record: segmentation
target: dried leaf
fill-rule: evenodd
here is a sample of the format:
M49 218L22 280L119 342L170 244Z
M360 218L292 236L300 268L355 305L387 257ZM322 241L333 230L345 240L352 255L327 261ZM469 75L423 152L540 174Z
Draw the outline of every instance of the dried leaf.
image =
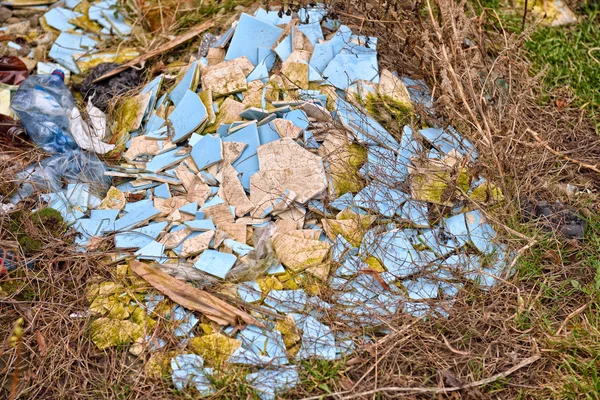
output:
M239 325L241 319L244 323L262 326L255 318L206 292L180 281L153 267L138 261L132 261L129 266L134 272L144 279L156 289L178 304L188 309L200 312L213 321L221 325L230 325L235 326Z

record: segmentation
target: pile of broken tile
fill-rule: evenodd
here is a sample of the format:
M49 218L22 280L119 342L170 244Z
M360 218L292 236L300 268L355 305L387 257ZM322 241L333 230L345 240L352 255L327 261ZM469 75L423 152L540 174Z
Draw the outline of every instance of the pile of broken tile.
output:
M44 196L50 205L60 211L79 233L76 243L83 251L97 245L98 237L111 238L124 266L129 258L155 263L172 274L197 272L197 285L215 285L241 301L255 306L252 313L265 327L247 325L242 330L209 322L202 315L171 303L164 312L165 296L152 292L133 295L117 282L98 283L91 292L92 311L101 316L93 326L93 338L100 348L134 342L155 355L166 353L174 384L180 390L189 384L205 395L214 390L210 376L225 365L245 365L254 369L246 378L264 400L294 386L299 381L298 361L314 358L334 360L351 352L357 340L370 341L370 336L356 336L357 331L372 335L386 334L386 321L402 311L416 316L447 315L455 296L465 284L489 288L504 271L510 255L505 246L495 241L496 232L469 200L501 195L489 182L466 173L478 155L472 144L451 127L414 130L406 126L401 137L395 137L364 110L370 99L386 99L411 111L417 105L430 108L430 96L424 84L378 68L377 38L354 35L347 26L325 18L326 9L316 6L291 15L259 9L253 16L245 14L212 44L205 58L194 60L168 89L162 75L151 81L134 100L141 105L120 165L110 166L108 173L117 183L103 200L91 193L85 185L73 184L64 192ZM150 329L159 314L174 323L172 333L179 342L176 350ZM433 210L445 209L446 218L433 218Z
M55 0L39 1L13 1L6 1L2 4L24 13L33 13L36 21L34 27L28 19L20 22L9 24L0 28L7 37L17 38L7 42L5 50L8 55L21 56L21 60L32 70L35 66L37 74L48 74L58 68L64 71L68 82L71 74L83 73L102 62L123 62L134 58L139 55L138 51L130 47L122 46L113 51L101 51L102 43L114 37L125 39L131 34L132 28L129 21L119 12L117 0L106 0L91 2L84 0L68 0L59 2ZM55 61L55 63L46 61L46 56ZM38 28L37 15L41 15Z

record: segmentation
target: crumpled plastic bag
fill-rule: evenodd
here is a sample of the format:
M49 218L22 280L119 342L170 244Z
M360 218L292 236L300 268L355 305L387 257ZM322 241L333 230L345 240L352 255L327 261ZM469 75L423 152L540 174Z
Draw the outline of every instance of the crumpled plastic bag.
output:
M234 282L238 282L251 281L263 275L272 267L277 265L279 261L273 249L271 238L277 229L276 224L270 223L268 225L255 229L253 237L254 249L244 258L245 262L239 259L234 267L230 270L226 276L226 280Z
M101 110L93 105L92 98L89 98L87 106L87 113L89 118L89 122L85 120L81 113L77 107L72 108L69 112L69 129L75 140L80 147L85 150L91 151L98 154L105 154L111 151L115 148L115 144L109 144L102 141L110 134L105 113Z
M110 185L111 179L104 175L106 169L104 163L98 159L96 155L79 150L75 150L61 154L56 154L41 161L30 165L16 175L16 181L22 181L20 188L9 200L13 205L33 194L38 190L47 191L58 191L62 190L64 181L85 183L89 184L91 189L100 193L105 192Z

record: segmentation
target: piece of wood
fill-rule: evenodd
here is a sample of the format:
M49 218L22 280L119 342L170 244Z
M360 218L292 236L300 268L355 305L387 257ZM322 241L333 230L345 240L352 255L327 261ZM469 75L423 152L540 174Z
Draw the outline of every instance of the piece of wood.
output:
M187 284L177 279L172 277L158 269L144 263L136 261L131 261L130 266L132 270L156 289L168 297L176 303L190 310L197 311L203 314L209 319L220 325L226 326L227 325L237 326L242 323L263 326L260 322L245 312L236 308L224 301L219 299L207 292Z
M107 73L96 79L94 82L95 83L116 75L132 67L142 63L158 55L168 51L176 47L200 34L213 26L213 20L210 20L192 29L159 47L159 48L147 52L138 57Z

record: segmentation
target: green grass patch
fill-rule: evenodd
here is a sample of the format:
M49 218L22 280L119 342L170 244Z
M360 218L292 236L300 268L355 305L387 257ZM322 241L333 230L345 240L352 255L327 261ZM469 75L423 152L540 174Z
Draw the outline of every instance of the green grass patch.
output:
M577 9L573 10L579 15L580 22L572 26L554 27L540 26L535 29L529 40L524 43L527 58L531 63L531 74L543 73L544 88L547 93L543 100L550 101L552 92L561 88L569 88L575 97L575 105L587 111L596 128L596 132L600 134L600 48L600 2L587 0L580 3ZM517 6L510 8L507 0L475 0L473 4L478 13L486 9L490 17L491 27L496 30L502 29L514 33L520 33L522 29L523 10ZM528 17L528 24L534 22L530 11ZM530 5L535 1L529 0Z
M533 304L525 304L525 309L516 313L515 326L522 331L534 328L548 338L545 348L551 349L556 362L554 370L547 372L553 375L553 382L559 382L557 398L572 399L576 398L589 399L597 399L600 391L600 263L598 259L598 250L600 246L600 215L594 215L588 221L588 226L584 240L575 246L555 238L549 233L531 228L529 224L520 224L520 231L530 236L536 235L538 241L537 246L522 257L517 264L518 279L525 284L533 284L533 292L537 293ZM561 266L553 258L556 254L560 257ZM585 305L583 311L578 308Z
M534 73L544 70L544 81L549 91L565 86L571 88L577 99L577 105L582 108L587 109L596 126L596 130L600 133L600 48L600 5L587 7L583 19L579 24L569 27L539 27L525 44L532 67Z

